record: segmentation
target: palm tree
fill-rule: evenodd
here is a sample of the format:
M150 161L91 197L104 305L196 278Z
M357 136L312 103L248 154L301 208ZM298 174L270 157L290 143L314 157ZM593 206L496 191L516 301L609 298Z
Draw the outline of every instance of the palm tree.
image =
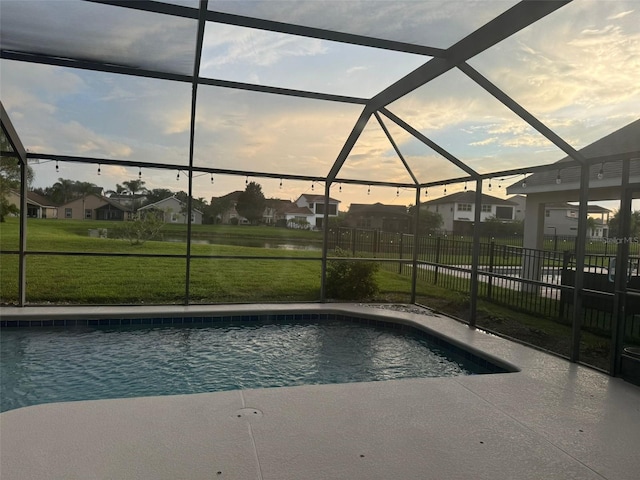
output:
M96 186L95 184L88 182L84 182L76 181L74 187L75 187L75 191L79 193L82 197L82 201L83 209L82 207L83 215L83 219L87 218L86 216L85 203L87 195L93 193Z
M145 181L138 179L127 181L123 182L124 186L125 186L132 197L132 208L134 212L137 210L136 199L136 193L142 193L146 192L146 188L144 187Z
M61 205L65 204L74 198L75 187L75 183L74 181L62 178L59 178L57 182L51 187L51 197L54 202Z

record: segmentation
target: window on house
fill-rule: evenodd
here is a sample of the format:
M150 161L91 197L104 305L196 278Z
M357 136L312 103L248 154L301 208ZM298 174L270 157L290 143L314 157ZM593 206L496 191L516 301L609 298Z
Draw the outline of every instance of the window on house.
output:
M576 218L577 216L577 212L573 210L569 210L567 213L567 216L571 218Z
M191 222L194 223L195 223L196 219L196 217L195 213L192 213L191 216Z
M481 211L483 212L490 213L492 212L492 206L490 205L482 205L481 207Z
M545 210L545 217L550 217L550 210Z
M471 211L472 209L472 208L471 204L461 203L459 204L457 204L457 210L460 211Z
M513 218L513 207L500 206L496 206L496 211L495 215L497 219L512 220Z
M172 223L176 223L178 220L178 214L176 213L171 213L171 217L170 220Z
M85 209L85 218L87 219L91 219L92 217L92 210L90 209Z
M72 208L65 208L65 218L72 218Z

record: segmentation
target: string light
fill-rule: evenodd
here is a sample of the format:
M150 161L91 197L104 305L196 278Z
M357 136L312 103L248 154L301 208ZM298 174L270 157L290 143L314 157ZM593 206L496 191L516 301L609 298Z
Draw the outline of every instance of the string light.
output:
M312 181L311 190L314 191L314 184Z
M399 197L399 187L397 187L396 196Z
M138 176L139 180L141 179L142 175L141 171L141 167L139 167L139 171Z
M490 192L492 189L492 182L491 184L492 180L490 178L489 181L488 188Z
M282 189L283 187L283 181L284 180L280 179L279 188Z
M521 183L522 188L526 188L527 187L526 174L522 174L524 175L524 178L522 184Z
M597 178L598 180L602 180L604 175L603 169L603 165L602 163L599 172L597 174Z
M180 171L177 172L176 180L179 181L180 179Z
M245 185L248 186L249 181L248 179L249 177L247 176L245 181Z
M557 185L559 185L563 182L562 181L560 174L560 170L558 170L557 176L555 181Z
M425 190L424 194L425 192L425 197L428 196L428 191L426 188Z
M446 196L447 192L447 189L445 184L444 189L444 193Z
M467 191L467 182L465 181L464 187L464 191Z
M59 172L59 165L57 160L56 159L56 164L55 168L56 172Z
M342 186L340 183L339 188L339 193L342 193Z
M97 175L101 175L101 165L99 164L97 172Z
M214 178L212 173L210 178L211 184L214 184Z
M370 195L371 188L372 187L368 186L367 194Z

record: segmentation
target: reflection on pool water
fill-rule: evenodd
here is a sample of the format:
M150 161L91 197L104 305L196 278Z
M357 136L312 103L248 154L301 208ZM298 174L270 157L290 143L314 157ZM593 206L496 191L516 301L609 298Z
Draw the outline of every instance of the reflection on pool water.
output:
M337 321L307 323L293 322L278 323L244 322L210 324L206 326L130 327L4 329L1 338L1 411L42 403L125 397L183 394L253 388L371 381L417 377L450 376L488 372L484 368L417 335L384 327Z

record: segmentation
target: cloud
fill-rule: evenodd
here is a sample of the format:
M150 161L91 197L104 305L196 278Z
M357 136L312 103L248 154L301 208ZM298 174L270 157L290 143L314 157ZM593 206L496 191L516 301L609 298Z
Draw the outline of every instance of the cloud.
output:
M628 11L624 11L617 14L612 15L608 17L607 16L607 20L615 20L623 18L630 14L634 13L634 10L626 10Z
M479 141L470 143L469 145L474 146L482 146L491 144L495 143L499 140L498 137L492 137Z
M326 45L319 39L307 39L290 35L219 24L214 24L207 27L204 42L201 69L204 75L213 68L227 65L244 63L261 66L271 66L288 57L310 56L323 55L326 51Z

